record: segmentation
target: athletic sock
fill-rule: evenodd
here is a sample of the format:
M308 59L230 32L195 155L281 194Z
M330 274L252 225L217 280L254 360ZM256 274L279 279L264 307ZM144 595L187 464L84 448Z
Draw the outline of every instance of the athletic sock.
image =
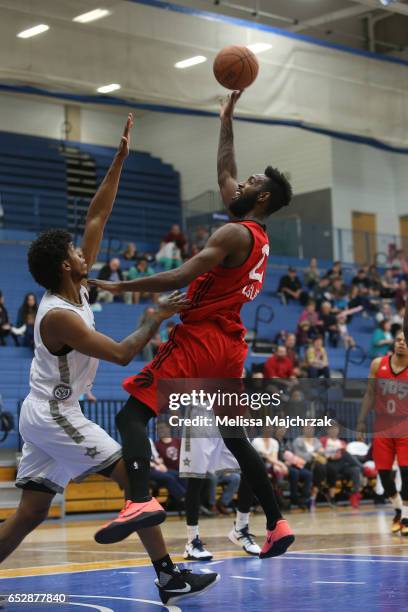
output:
M398 492L394 497L390 498L390 501L392 505L395 510L402 510L403 506L403 504L401 496Z
M235 525L235 531L239 531L248 525L249 521L249 513L244 513L237 511Z
M408 519L408 505L403 504L405 505L402 506L401 515L401 519Z
M187 532L188 542L191 543L198 535L199 537L199 526L197 525L193 526L187 525Z
M159 582L161 586L165 586L169 582L173 576L174 569L175 567L169 555L168 554L160 559L152 562L154 568L156 572Z

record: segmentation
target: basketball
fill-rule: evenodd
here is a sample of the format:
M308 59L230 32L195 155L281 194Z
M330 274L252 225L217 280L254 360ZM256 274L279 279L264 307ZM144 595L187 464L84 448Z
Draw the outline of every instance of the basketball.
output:
M252 84L258 75L259 65L257 58L251 50L243 46L230 46L222 49L215 58L213 67L214 75L218 82L227 89L236 90L243 90Z

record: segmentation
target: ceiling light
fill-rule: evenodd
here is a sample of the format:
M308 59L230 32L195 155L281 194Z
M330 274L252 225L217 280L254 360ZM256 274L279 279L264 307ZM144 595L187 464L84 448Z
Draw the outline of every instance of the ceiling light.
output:
M200 56L196 56L177 62L174 66L177 68L182 69L190 67L204 62L207 61L207 58L203 56L199 55Z
M102 9L98 8L98 9L93 10L77 16L72 20L75 22L84 23L88 23L105 17L110 15L112 13L106 9Z
M25 39L28 38L38 35L48 30L49 30L49 26L45 24L40 24L38 25L23 31L17 34L17 37Z
M249 49L255 54L261 53L268 50L272 48L272 45L267 43L256 43L248 45L247 46L248 50Z
M103 86L97 88L97 92L102 93L109 93L117 90L121 88L121 86L122 85L115 83Z

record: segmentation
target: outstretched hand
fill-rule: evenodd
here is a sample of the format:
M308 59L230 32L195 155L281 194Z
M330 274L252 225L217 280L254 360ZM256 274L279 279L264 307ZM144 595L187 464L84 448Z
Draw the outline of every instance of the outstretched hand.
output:
M129 112L121 140L118 150L118 156L124 159L128 156L130 148L130 134L134 124L133 118L133 114Z
M121 282L115 282L105 281L97 279L87 279L87 285L96 287L98 289L111 292L112 294L116 295L120 294L124 290L121 285Z
M186 298L186 295L177 290L166 296L161 296L158 301L157 308L158 313L161 318L165 319L170 317L177 313L182 311L189 307L191 301Z
M236 104L244 91L234 91L229 95L228 95L226 99L222 102L220 112L220 119L228 119L232 118Z

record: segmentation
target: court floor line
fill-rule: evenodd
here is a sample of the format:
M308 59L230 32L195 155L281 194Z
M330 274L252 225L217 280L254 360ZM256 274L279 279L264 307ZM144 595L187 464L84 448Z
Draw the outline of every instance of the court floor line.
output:
M232 575L229 577L237 579L246 580L262 581L265 579L261 578L245 576Z
M330 557L328 556L324 557L302 556L304 557L286 556L285 555L281 557L284 560L303 560L326 561L332 561L341 562L346 561L350 562L371 563L408 563L408 557L406 560L396 559L391 559L381 558L373 559L361 558L357 557L353 558L352 556L348 557L344 557L344 556L337 558L334 555Z
M321 552L327 552L327 554L331 554L326 551L338 551L350 549L350 544L349 546L339 547L320 548L316 549L310 549L297 551L293 551L287 554L313 554ZM356 546L352 546L353 550L361 549L382 548L386 548L401 547L406 545L408 550L408 539L398 543L392 544L371 545L369 544ZM333 554L337 553L332 553Z
M45 547L41 546L35 547L27 547L23 546L20 548L24 551L37 552L66 552L70 554L75 553L80 553L104 555L123 555L129 557L129 555L142 556L146 556L146 553L140 552L126 551L111 551L83 549L72 549L67 546Z
M98 599L119 600L139 602L144 603L148 603L153 605L157 605L165 609L169 612L182 612L180 608L175 605L171 605L167 606L161 602L157 601L141 599L137 598L113 596L99 595L96 596L92 595L75 595L71 594L67 597L86 599L86 598L91 599Z
M313 581L313 584L338 584L345 585L349 584L354 585L364 585L367 583L366 582L338 581Z

